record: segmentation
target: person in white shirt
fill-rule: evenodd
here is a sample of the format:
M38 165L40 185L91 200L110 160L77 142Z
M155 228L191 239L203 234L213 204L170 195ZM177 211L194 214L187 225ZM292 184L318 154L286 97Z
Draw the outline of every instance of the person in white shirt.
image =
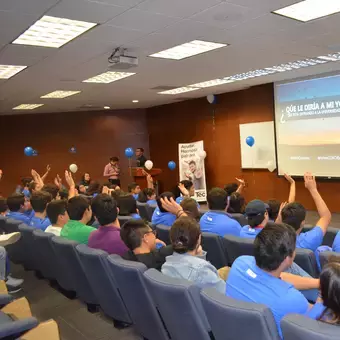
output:
M48 204L46 212L48 217L52 224L52 225L48 226L45 231L46 232L52 233L57 236L60 236L61 231L64 226L69 220L69 216L67 210L67 201L59 200L55 201L52 201L52 202Z

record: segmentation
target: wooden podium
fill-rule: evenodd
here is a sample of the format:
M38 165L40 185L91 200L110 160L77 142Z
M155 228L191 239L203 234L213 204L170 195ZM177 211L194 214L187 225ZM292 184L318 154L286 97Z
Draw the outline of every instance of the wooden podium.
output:
M143 189L147 187L147 182L145 172L146 172L152 176L154 180L154 184L155 184L157 179L156 177L162 173L162 170L157 168L154 168L150 170L146 170L145 168L136 167L132 167L131 170L131 174L133 177L135 182Z

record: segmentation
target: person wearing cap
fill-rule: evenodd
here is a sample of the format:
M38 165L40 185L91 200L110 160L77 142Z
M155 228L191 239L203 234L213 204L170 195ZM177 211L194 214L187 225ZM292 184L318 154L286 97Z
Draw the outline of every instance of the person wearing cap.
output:
M243 226L240 233L240 237L245 238L251 238L255 239L258 233L265 227L269 220L269 216L267 210L269 207L267 204L260 200L256 199L248 203L245 210L246 217L247 215L249 225Z

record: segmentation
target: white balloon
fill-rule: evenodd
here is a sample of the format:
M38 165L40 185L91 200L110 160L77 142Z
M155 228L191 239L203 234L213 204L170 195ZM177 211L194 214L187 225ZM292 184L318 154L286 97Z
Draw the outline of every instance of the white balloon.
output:
M147 170L151 170L153 167L153 162L151 160L147 160L145 163L145 167Z
M215 95L211 94L207 96L207 99L210 104L214 103L215 99Z
M73 173L76 173L78 169L78 166L76 164L72 164L69 166L69 170Z
M206 158L207 154L205 150L200 150L198 153L199 158L204 159Z
M268 161L267 166L268 170L271 172L273 172L276 168L276 166L274 162L272 161Z

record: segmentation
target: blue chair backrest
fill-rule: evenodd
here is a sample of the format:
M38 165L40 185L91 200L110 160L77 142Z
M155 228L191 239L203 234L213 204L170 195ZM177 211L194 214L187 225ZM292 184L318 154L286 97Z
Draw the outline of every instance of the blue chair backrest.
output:
M266 306L258 304L240 301L228 297L223 295L213 288L206 288L201 291L201 297L203 306L213 332L215 340L234 340L241 339L278 340L280 339L272 312Z
M294 260L295 263L297 264L309 274L314 278L318 278L319 274L319 272L316 260L315 253L309 249L297 248L296 251L296 256Z
M340 253L328 251L324 251L326 252L321 252L319 253L320 259L321 268L323 268L328 262L330 257L340 257Z
M281 321L281 327L283 334L285 340L338 340L340 337L340 330L338 325L334 325L314 320L310 318L305 317L301 315L296 315L292 314L284 317Z
M169 277L154 269L149 269L144 274L146 284L156 306L172 339L177 340L185 339L206 340L210 340L210 328L200 300L200 288L193 283L186 280L182 280Z
M114 277L108 265L108 254L102 250L89 248L87 245L81 244L76 247L76 248L87 278L97 298L99 304L106 314L115 320L127 323L131 323L131 319L123 300Z
M254 244L254 240L252 239L238 237L230 235L226 235L223 237L224 247L225 248L227 255L228 263L231 265L239 256L246 255L253 256Z
M157 238L163 241L166 245L170 245L171 244L170 239L170 229L172 229L168 226L162 225L156 225L155 230L156 228L157 234Z
M144 281L143 273L148 269L143 263L131 261L127 261L116 255L109 255L108 260L109 266L114 276L123 299L129 311L134 327L138 333L149 340L168 340L169 338L168 334L159 315Z
M218 269L223 268L221 267L227 266L228 262L226 255L222 238L218 235L211 233L203 232L202 235L202 246L203 250L207 252L207 260L212 264Z
M37 247L37 251L39 255L39 269L44 277L48 279L56 279L57 275L57 270L58 262L55 255L51 242L51 238L55 236L55 235L51 233L45 232L39 229L35 229L33 232L33 237L35 241L35 246Z

